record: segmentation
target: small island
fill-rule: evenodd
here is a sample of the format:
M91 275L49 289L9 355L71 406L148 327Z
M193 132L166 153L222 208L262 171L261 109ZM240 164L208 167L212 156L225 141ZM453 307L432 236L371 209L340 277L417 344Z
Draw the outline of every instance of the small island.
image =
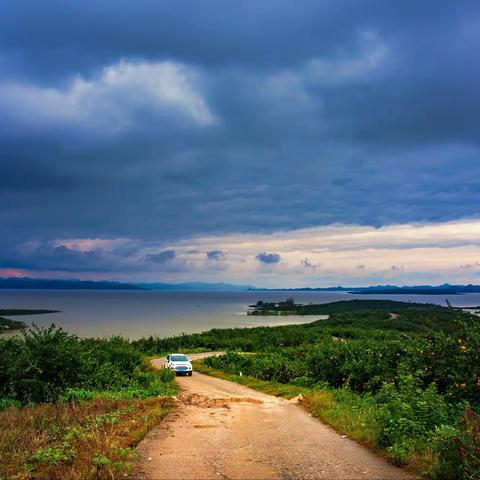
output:
M7 331L18 330L22 330L28 327L25 322L18 320L12 320L8 318L5 318L5 316L10 316L33 315L54 313L58 313L61 311L57 310L33 309L0 309L0 333Z

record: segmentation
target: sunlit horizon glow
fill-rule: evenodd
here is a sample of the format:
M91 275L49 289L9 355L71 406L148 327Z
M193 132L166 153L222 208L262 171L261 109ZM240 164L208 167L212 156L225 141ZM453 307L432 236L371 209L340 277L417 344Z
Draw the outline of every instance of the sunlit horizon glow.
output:
M95 268L31 270L1 269L0 274L4 276L32 276L42 278L71 278L103 280L174 282L200 281L248 284L263 287L322 287L338 285L362 286L385 283L403 285L453 283L478 283L480 276L480 220L464 220L451 222L404 224L379 227L337 224L328 226L276 232L269 234L232 234L220 236L200 236L169 243L156 244L152 242L145 244L138 240L125 238L109 239L57 239L53 248L62 250L62 254L88 262L90 258L95 260ZM39 252L36 246L32 252ZM97 268L103 264L105 269Z

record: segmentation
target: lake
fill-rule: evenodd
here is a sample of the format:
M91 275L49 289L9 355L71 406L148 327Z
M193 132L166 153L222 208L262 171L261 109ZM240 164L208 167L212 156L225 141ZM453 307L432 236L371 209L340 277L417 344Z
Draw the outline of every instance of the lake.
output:
M363 299L387 299L425 303L445 304L445 296L433 295L351 295L345 292L179 292L151 291L49 290L0 290L0 308L16 308L61 310L62 313L16 317L28 323L33 321L40 325L46 326L52 323L80 336L102 336L121 335L133 339L154 334L163 337L187 333L201 332L213 328L268 326L310 322L320 318L317 316L246 316L247 306L260 300L269 301L281 301L290 296L298 303L321 303L358 298ZM453 306L480 306L480 294L448 295L449 300Z

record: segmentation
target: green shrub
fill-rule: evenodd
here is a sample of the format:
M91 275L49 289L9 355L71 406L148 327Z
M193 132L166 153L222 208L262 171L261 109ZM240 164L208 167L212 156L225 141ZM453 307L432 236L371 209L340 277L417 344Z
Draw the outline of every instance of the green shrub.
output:
M72 447L67 441L52 447L40 448L36 450L31 457L31 460L36 463L45 465L50 466L57 466L62 463L68 463L72 462L75 457L75 451Z
M24 333L23 338L0 339L0 409L12 405L46 402L53 402L60 398L65 401L72 400L80 401L90 399L99 394L121 398L146 397L169 394L172 392L171 384L172 380L171 372L157 372L144 365L144 354L129 341L120 337L113 337L106 339L81 339L53 326L45 328L35 326Z
M462 477L465 480L476 480L480 479L480 425L478 417L471 408L467 408L463 417L460 422L460 427L456 439L457 450L460 458Z
M76 337L53 325L48 328L42 328L35 325L23 334L23 339L9 339L0 341L0 358L6 367L1 374L0 391L0 396L14 398L22 403L35 402L55 401L68 386L76 384L80 377L82 368L79 343ZM11 358L4 358L11 353Z
M387 449L394 459L400 463L405 463L417 449L419 443L426 444L429 437L439 428L446 424L448 419L448 410L447 405L443 397L437 393L435 384L431 384L425 391L420 388L411 374L400 378L398 386L392 383L384 385L375 398L379 410L378 415L379 426L378 445Z

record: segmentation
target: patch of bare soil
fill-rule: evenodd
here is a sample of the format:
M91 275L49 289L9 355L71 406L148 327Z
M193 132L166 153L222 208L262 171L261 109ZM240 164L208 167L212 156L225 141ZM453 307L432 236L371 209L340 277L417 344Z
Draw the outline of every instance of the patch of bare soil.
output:
M198 394L194 393L182 395L178 397L174 398L176 404L186 405L199 407L204 408L214 408L218 407L225 408L230 408L228 404L234 402L262 403L262 401L254 398L242 397L213 398Z

